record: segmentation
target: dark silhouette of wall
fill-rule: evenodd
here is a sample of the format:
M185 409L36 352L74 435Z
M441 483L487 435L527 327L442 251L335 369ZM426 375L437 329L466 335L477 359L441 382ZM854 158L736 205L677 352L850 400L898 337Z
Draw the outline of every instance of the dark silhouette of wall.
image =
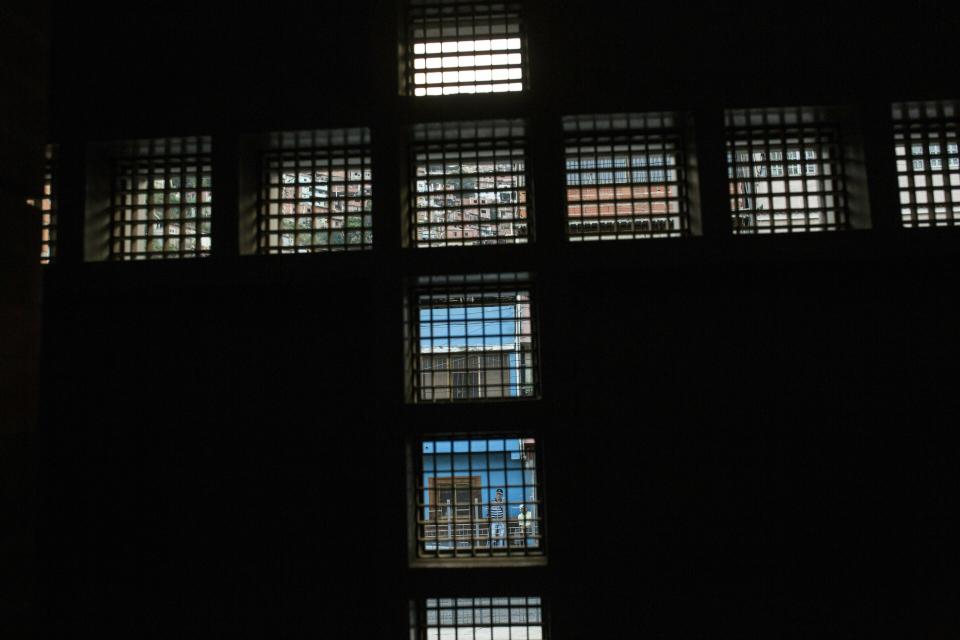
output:
M41 178L43 145L46 141L49 26L46 3L40 2L0 8L0 218L4 226L0 238L0 577L0 636L21 638L32 629L32 604L35 599L36 558L37 434L40 365L41 278L39 261L40 219L37 211L25 203L28 196L37 196Z

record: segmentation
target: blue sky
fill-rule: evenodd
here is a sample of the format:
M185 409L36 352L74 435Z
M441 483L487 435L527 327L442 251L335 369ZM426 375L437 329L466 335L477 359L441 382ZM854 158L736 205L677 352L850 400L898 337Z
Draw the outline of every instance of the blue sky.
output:
M493 305L488 306L454 307L436 307L422 308L419 313L420 327L420 344L423 349L441 347L455 347L508 346L514 344L516 331L516 309L514 305Z

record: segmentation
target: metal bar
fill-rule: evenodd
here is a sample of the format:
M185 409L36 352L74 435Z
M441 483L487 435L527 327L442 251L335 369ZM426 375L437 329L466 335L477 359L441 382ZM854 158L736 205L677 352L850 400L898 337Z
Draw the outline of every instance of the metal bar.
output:
M209 254L211 206L212 202L212 159L209 149L209 142L204 139L156 139L137 147L133 155L116 159L112 184L111 258L117 260L202 257ZM194 146L195 152L171 151Z

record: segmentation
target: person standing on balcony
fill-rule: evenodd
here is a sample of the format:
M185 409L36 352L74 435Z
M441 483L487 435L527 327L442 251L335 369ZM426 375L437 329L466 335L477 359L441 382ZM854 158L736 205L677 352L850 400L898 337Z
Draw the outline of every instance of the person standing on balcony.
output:
M526 546L534 546L536 541L527 537L532 531L533 518L531 513L527 510L524 504L520 504L517 518L520 530L519 531L520 537L526 539Z
M503 490L498 488L495 494L495 500L490 504L488 515L491 521L491 536L493 540L492 547L506 546L505 535L505 524L504 520L505 514L503 503Z

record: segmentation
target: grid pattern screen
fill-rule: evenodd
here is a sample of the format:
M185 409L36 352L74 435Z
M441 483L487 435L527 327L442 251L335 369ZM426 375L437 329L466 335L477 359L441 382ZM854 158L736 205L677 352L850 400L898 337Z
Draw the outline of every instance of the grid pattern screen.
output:
M416 291L412 333L415 352L413 378L414 399L419 402L433 402L517 399L536 396L539 385L536 372L534 327L530 289L512 275L433 277L421 279L427 286Z
M525 50L518 3L477 3L454 0L410 2L408 25L408 91L416 96L430 96L523 91L524 86L523 56Z
M737 234L763 234L841 230L847 228L848 222L839 129L833 126L817 122L803 110L738 112L728 119L727 160L733 232Z
M671 114L623 114L568 117L564 119L565 141L567 224L568 237L572 240L608 240L683 236L688 233L688 210L683 177L682 139Z
M41 218L41 235L40 260L42 264L48 264L56 257L57 241L57 205L54 182L56 170L55 166L56 152L54 145L48 145L45 149L45 159L43 172L42 190L39 197L30 199L27 203L39 209Z
M429 558L542 555L542 523L535 439L515 436L488 437L471 439L429 439L421 442L417 513L418 556Z
M423 601L419 614L420 622L419 640L542 640L545 636L541 597L479 597L475 598L428 598Z
M274 149L263 155L258 232L261 253L308 253L321 251L371 249L373 240L372 219L372 180L369 129L342 129L336 130L281 134L274 138Z
M895 105L893 110L896 163L900 199L901 217L904 227L956 226L960 220L960 152L958 148L958 112L955 103L936 102L919 104Z
M111 231L111 258L121 260L200 257L209 255L211 247L212 183L210 143L208 138L177 138L134 142L131 155L116 159L113 186L113 209Z
M529 207L527 193L525 141L523 123L516 121L494 121L488 122L454 123L419 125L414 129L413 163L410 210L412 215L411 228L413 245L418 247L469 246L491 244L527 243Z

